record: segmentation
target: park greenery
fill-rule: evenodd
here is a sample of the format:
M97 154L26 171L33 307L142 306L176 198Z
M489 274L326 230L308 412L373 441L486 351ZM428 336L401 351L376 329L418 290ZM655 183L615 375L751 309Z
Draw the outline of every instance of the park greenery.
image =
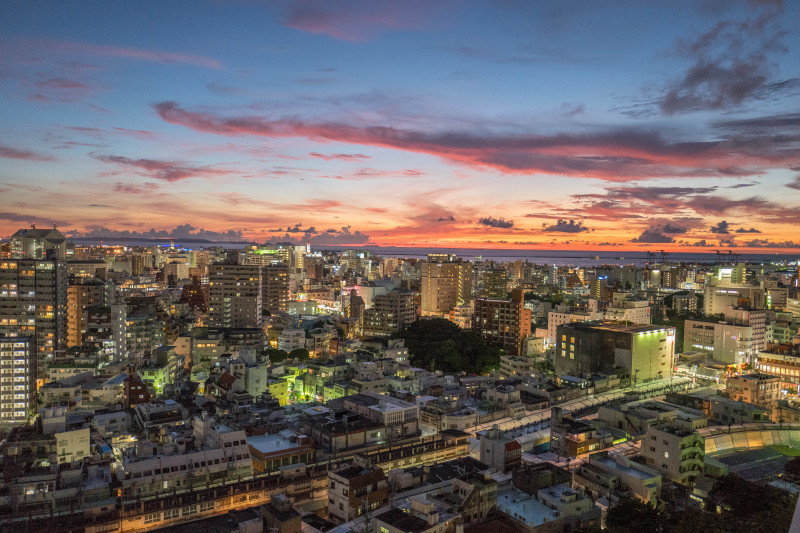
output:
M412 365L432 370L440 370L446 373L466 372L472 374L486 373L499 366L501 349L487 345L478 333L463 329L448 320L440 318L431 318L414 322L399 334L408 349Z

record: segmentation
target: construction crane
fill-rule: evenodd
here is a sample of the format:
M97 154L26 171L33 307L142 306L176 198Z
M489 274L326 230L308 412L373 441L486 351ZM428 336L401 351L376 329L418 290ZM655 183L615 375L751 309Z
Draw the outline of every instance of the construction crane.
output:
M662 249L661 251L660 249L660 255L662 264L667 264L668 262L668 258L670 254L670 252L668 252Z

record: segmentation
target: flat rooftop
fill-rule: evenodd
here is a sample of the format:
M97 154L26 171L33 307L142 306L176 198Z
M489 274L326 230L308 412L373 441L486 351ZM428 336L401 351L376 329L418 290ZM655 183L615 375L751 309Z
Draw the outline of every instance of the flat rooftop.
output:
M298 447L299 445L286 438L279 433L267 434L256 436L247 436L247 443L252 447L262 453L267 454L287 450Z
M498 492L497 499L497 505L503 512L512 517L523 522L527 525L532 527L536 527L541 525L556 518L555 511L534 498L534 497L526 493L512 488Z
M605 457L590 457L591 462L597 463L607 467L624 473L629 476L644 480L654 477L654 475L633 467L619 463L612 458L607 456Z

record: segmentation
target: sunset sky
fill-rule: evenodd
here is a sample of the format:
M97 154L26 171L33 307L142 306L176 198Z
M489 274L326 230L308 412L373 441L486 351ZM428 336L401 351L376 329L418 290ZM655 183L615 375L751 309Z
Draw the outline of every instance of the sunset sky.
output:
M73 236L165 236L310 242L314 245L357 245L468 247L697 250L701 247L792 251L800 247L800 22L800 2L711 0L661 2L569 1L277 1L37 2L5 0L0 17L0 238L32 223L53 224Z

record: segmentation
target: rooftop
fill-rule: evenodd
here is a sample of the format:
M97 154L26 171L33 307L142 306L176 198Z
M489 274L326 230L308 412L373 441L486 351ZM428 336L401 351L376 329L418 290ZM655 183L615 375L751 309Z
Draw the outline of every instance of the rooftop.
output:
M497 501L498 508L508 515L524 523L529 526L535 527L558 518L556 512L537 500L532 496L524 492L512 488L498 492Z

